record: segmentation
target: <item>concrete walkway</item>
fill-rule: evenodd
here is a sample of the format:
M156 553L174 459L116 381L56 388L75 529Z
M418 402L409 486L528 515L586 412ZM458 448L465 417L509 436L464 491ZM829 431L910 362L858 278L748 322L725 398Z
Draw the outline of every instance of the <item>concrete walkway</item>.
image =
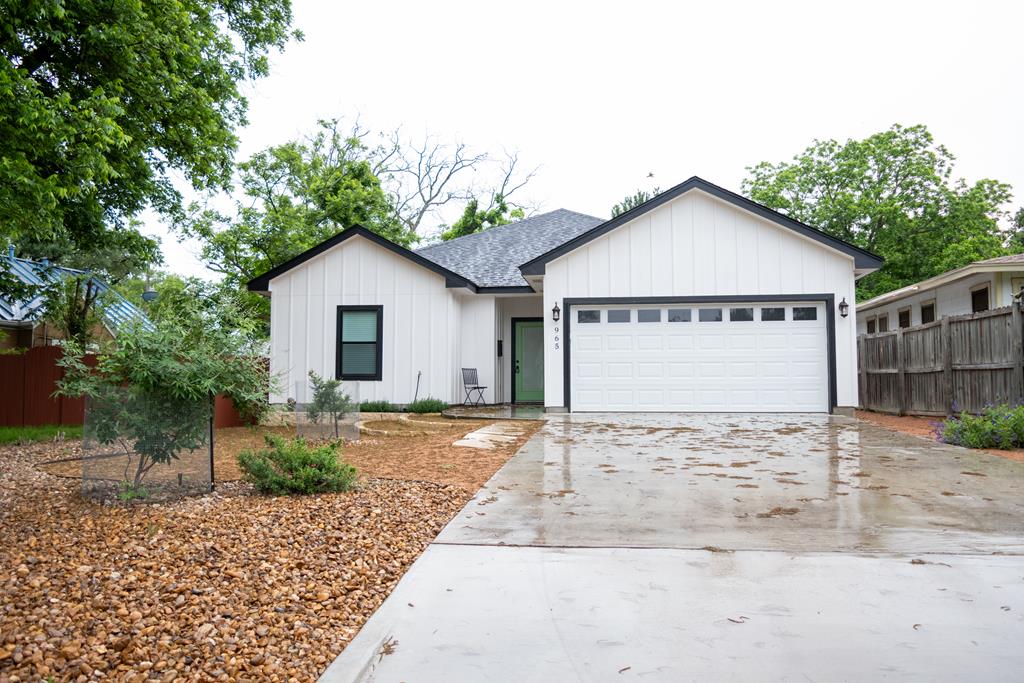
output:
M328 681L739 680L1019 680L1024 658L1024 465L895 433L850 419L821 416L573 415L551 420L478 494L443 531L323 678Z

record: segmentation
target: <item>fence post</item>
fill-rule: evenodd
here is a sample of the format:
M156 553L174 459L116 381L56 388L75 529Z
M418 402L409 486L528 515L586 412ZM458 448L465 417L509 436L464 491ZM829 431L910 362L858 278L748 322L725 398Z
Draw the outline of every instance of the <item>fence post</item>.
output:
M952 413L952 408L954 400L953 367L952 360L953 356L952 351L952 345L951 326L948 317L942 317L941 322L942 352L943 382L942 383L942 391L946 410Z
M906 414L906 404L907 406L906 391L905 361L904 354L904 336L902 328L898 328L896 332L896 355L898 378L898 402L897 407L898 415L902 415Z
M867 393L867 373L865 353L866 343L864 336L858 336L857 341L857 358L859 373L858 400L858 405L861 409L865 409L865 397Z
M1024 328L1022 324L1021 303L1015 299L1011 305L1012 313L1012 332L1011 336L1013 365L1012 376L1010 387L1013 394L1010 398L1012 403L1020 402L1024 395L1024 335Z

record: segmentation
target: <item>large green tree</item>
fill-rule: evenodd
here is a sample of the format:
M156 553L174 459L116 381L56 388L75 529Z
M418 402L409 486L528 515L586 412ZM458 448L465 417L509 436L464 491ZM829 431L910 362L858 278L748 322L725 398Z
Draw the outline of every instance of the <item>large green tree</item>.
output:
M181 198L171 179L181 176L198 189L225 187L230 183L237 127L245 122L246 102L238 83L268 74L267 51L283 47L290 37L291 0L0 0L0 184L0 239L35 251L51 248L51 259L70 251L79 255L110 250L110 245L140 247L133 255L144 255L149 248L139 240L130 219L147 206L170 217L181 210Z
M954 157L944 146L937 144L925 126L895 126L861 140L817 140L787 163L762 162L750 168L742 189L751 199L886 258L882 269L858 282L858 298L863 300L977 260L1006 254L1007 231L999 224L1006 216L1004 205L1011 199L1010 185L986 178L972 184L952 177Z
M266 149L238 165L239 182L245 198L234 200L234 210L229 213L193 205L190 216L180 225L184 234L198 238L202 245L202 256L208 267L223 275L225 286L240 288L250 279L280 264L349 226L361 225L403 245L409 245L416 236L396 216L391 202L375 172L373 153L358 137L340 132L336 121L324 121L316 134L308 140L295 141Z

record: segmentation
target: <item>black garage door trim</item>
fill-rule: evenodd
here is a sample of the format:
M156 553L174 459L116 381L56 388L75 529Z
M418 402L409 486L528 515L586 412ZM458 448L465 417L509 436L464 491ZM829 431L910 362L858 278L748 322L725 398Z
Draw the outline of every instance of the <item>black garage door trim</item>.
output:
M661 297L608 297L586 298L566 298L561 302L565 317L563 355L563 397L566 410L571 412L571 310L573 306L592 305L628 305L742 303L742 302L761 303L812 302L825 304L826 317L829 406L829 413L833 413L837 403L834 298L834 294L771 294L773 295Z

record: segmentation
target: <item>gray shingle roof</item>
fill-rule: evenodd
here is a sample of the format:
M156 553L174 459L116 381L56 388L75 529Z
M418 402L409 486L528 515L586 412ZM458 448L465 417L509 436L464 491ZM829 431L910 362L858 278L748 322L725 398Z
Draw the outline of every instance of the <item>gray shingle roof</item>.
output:
M476 233L416 250L417 254L470 280L481 287L528 286L518 267L581 234L606 220L564 209L558 209L513 223L495 227Z

